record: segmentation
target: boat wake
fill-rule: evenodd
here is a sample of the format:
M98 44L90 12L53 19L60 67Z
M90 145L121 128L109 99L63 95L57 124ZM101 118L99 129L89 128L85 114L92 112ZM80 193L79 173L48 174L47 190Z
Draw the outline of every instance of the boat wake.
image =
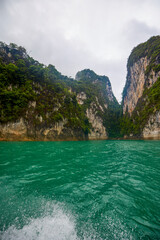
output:
M0 239L5 240L45 240L43 239L48 240L54 239L59 240L78 240L75 224L72 216L64 212L58 205L54 205L53 211L48 216L44 216L36 218L27 219L27 224L25 225L21 228L19 226L15 226L13 225L4 231L0 233Z

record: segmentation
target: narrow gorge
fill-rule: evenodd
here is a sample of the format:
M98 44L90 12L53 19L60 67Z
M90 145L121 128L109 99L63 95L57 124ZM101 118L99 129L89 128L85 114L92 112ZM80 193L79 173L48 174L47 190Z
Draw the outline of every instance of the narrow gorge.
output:
M47 67L30 57L25 49L12 43L8 45L4 43L0 42L0 140L17 140L24 141L29 140L42 141L81 140L118 139L160 139L160 36L156 36L151 38L146 42L139 45L133 49L128 59L126 83L122 95L122 105L118 103L113 93L110 81L107 76L100 76L90 69L83 70L77 73L75 79L63 75L50 63Z

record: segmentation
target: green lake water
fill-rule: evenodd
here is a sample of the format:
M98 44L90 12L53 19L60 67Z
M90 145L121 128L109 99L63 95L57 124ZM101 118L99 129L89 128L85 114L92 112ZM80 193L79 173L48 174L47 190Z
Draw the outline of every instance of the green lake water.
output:
M70 240L133 239L160 239L160 141L81 141L77 142L0 142L0 239L5 240Z

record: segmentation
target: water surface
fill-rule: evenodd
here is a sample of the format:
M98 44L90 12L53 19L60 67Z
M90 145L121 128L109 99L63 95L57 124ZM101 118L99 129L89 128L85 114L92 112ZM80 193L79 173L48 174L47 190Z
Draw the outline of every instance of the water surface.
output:
M160 141L84 141L80 142L0 142L0 239L5 240L65 240L118 239L160 239Z

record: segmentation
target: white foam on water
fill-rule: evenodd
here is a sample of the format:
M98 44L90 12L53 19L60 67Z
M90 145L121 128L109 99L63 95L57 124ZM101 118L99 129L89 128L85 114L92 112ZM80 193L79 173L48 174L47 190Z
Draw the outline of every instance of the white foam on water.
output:
M78 240L77 233L76 234L75 224L73 220L70 218L73 218L69 216L60 209L56 208L51 216L46 216L34 219L30 219L28 224L23 226L23 228L19 229L15 226L10 226L6 231L2 232L1 231L0 238L3 240Z
M26 224L22 228L12 225L6 230L0 233L0 239L3 240L81 240L79 239L88 240L102 240L106 239L123 240L134 239L131 233L127 231L127 227L122 224L120 220L109 217L106 218L106 228L105 237L101 238L102 237L98 234L100 225L98 225L93 228L92 223L86 222L83 226L81 230L81 238L77 234L76 225L73 216L70 214L65 212L61 206L55 204L52 210L52 214L47 211L48 207L52 205L49 204L46 209L45 216L36 218L28 219Z
M78 239L77 236L74 226L74 224L65 216L61 216L59 219L50 217L45 217L41 219L33 219L30 223L30 224L25 226L21 229L17 229L17 228L13 226L9 227L7 231L4 232L2 236L2 240L49 240L53 239L58 240L74 240Z
M37 212L33 205L33 210L36 214L30 218L25 215L24 211L20 219L15 219L14 224L9 226L6 230L0 232L0 239L3 240L81 240L79 239L88 240L102 240L107 239L122 240L134 239L128 228L118 218L113 212L109 212L108 217L104 218L102 222L94 225L93 224L89 216L88 217L88 221L80 223L80 229L77 230L77 222L78 218L74 217L74 214L67 210L67 206L64 204L51 201L47 201L46 199L33 198L35 199L30 198L30 204L34 201L35 205L39 203L38 211ZM103 226L103 236L100 234ZM27 201L27 206L29 209L29 204ZM22 219L23 226L20 225Z

